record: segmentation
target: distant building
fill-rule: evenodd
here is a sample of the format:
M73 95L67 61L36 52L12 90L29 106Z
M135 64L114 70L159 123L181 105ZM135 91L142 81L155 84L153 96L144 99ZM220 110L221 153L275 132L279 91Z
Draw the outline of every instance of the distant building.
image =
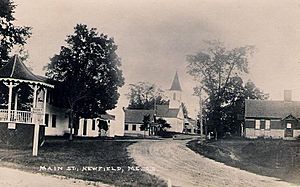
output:
M194 133L194 129L191 125L197 125L191 120L184 120L184 117L182 105L182 90L179 79L178 73L176 71L171 87L167 92L169 99L169 104L163 105L157 105L155 111L154 109L148 110L133 109L129 109L125 108L124 111L125 115L124 128L124 135L142 135L149 132L142 131L140 127L143 125L143 120L145 115L150 115L151 121L155 120L154 119L154 114L157 118L155 119L162 118L168 122L171 126L171 128L166 130L174 132L183 133L185 128L185 124L189 128L192 133ZM188 124L184 123L187 122Z
M78 135L77 136L85 137L89 137L108 136L113 136L111 132L108 130L110 130L110 126L114 123L115 119L115 116L113 115L108 114L105 114L101 115L99 116L101 117L90 119L81 118L79 121ZM100 129L101 123L107 125L108 129L107 131Z
M295 139L300 135L300 125L299 121L300 117L300 101L292 101L292 94L290 90L285 90L284 95L284 101L256 100L245 100L245 123L243 131L245 137L250 138L255 138L262 137L266 138Z

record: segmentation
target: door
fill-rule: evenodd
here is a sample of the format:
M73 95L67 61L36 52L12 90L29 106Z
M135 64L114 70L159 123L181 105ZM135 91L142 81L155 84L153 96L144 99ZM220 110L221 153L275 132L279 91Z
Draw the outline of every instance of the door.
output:
M285 137L293 137L293 132L292 123L288 122L286 124L285 133Z

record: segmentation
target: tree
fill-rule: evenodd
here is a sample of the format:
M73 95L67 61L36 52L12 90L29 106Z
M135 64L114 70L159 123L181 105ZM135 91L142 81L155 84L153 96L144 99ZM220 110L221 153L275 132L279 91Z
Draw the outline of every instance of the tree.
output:
M165 131L170 128L171 128L171 125L167 123L167 121L166 120L162 118L158 118L156 122L159 126L159 132Z
M226 103L227 101L225 97L227 89L229 88L230 81L233 81L233 77L239 76L248 73L248 58L252 55L254 47L252 46L247 46L239 47L231 49L227 49L224 44L218 41L207 41L208 48L199 52L199 53L192 55L188 55L187 58L188 63L187 70L188 73L201 83L201 88L196 88L194 91L203 89L208 95L208 103L207 107L209 120L212 122L214 129L218 135L222 135L225 133L223 116L222 115L222 108ZM199 95L199 92L194 94Z
M16 6L13 1L9 0L0 0L0 67L4 66L7 62L9 58L9 53L10 53L14 46L19 46L21 47L21 51L23 50L22 46L26 44L26 40L31 36L31 28L29 27L23 27L14 25L14 21L16 20L14 16Z
M108 131L109 127L108 129L108 122L103 120L99 120L99 123L98 125L100 132L101 130Z
M224 130L225 132L229 132L232 134L240 135L241 131L241 127L244 123L245 109L245 100L248 99L256 99L263 100L268 98L268 94L263 93L260 89L256 87L254 83L248 80L244 85L242 78L241 78L237 76L232 78L229 82L229 85L224 94L224 95L226 102L223 104L222 109L222 115L224 126Z
M119 97L118 90L124 84L124 80L121 69L120 71L121 62L116 52L117 46L112 38L110 38L106 35L98 33L95 28L88 29L87 25L79 24L74 28L74 34L68 36L66 40L67 45L61 47L60 53L55 55L47 66L47 70L46 74L50 80L54 81L55 85L55 91L54 89L57 104L63 105L70 109L69 111L70 123L70 140L72 140L72 131L74 122L78 121L78 117L89 118L96 117L104 113L108 110L115 108L115 106Z
M140 130L143 131L144 131L144 137L145 135L145 131L149 130L149 135L150 133L150 128L151 118L150 114L146 114L148 115L144 115L143 119L143 123L140 127Z
M154 105L159 105L166 104L169 102L165 99L164 92L154 84L149 83L145 82L139 82L135 84L130 84L130 90L127 96L129 100L129 104L128 108L131 109L154 109Z

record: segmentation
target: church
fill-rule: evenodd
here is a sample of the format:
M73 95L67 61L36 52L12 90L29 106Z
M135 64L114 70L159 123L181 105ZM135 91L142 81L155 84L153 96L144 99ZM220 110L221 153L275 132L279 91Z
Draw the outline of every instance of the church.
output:
M169 130L167 131L180 133L184 132L185 122L183 110L182 105L182 88L179 79L178 73L176 72L172 83L170 88L166 92L168 96L169 100L169 104L161 105L156 105L155 109L148 110L138 109L132 109L124 108L125 117L124 124L124 135L145 135L145 133L150 133L144 131L140 128L143 124L143 120L145 115L150 115L150 121L154 121L154 115L157 119L162 118L167 121L168 124L172 127L166 130Z

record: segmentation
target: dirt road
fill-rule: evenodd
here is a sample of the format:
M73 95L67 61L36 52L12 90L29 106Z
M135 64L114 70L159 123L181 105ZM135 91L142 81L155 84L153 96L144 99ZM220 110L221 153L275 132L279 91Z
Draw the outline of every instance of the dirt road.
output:
M153 174L167 181L173 185L186 187L193 186L215 186L217 187L224 186L257 187L255 186L264 187L273 187L294 186L290 184L279 180L275 178L257 175L252 173L235 168L227 166L223 164L207 158L195 153L185 146L187 141L177 140L166 140L162 141L140 142L134 144L129 147L128 150L131 156L140 167L146 167L155 168L155 171L149 169L149 173Z
M65 179L61 177L48 176L39 174L35 174L13 169L8 168L0 167L0 186L3 187L89 187L96 186L103 187L107 187L110 185L106 185L101 183L90 182L86 182L81 180L71 179Z

